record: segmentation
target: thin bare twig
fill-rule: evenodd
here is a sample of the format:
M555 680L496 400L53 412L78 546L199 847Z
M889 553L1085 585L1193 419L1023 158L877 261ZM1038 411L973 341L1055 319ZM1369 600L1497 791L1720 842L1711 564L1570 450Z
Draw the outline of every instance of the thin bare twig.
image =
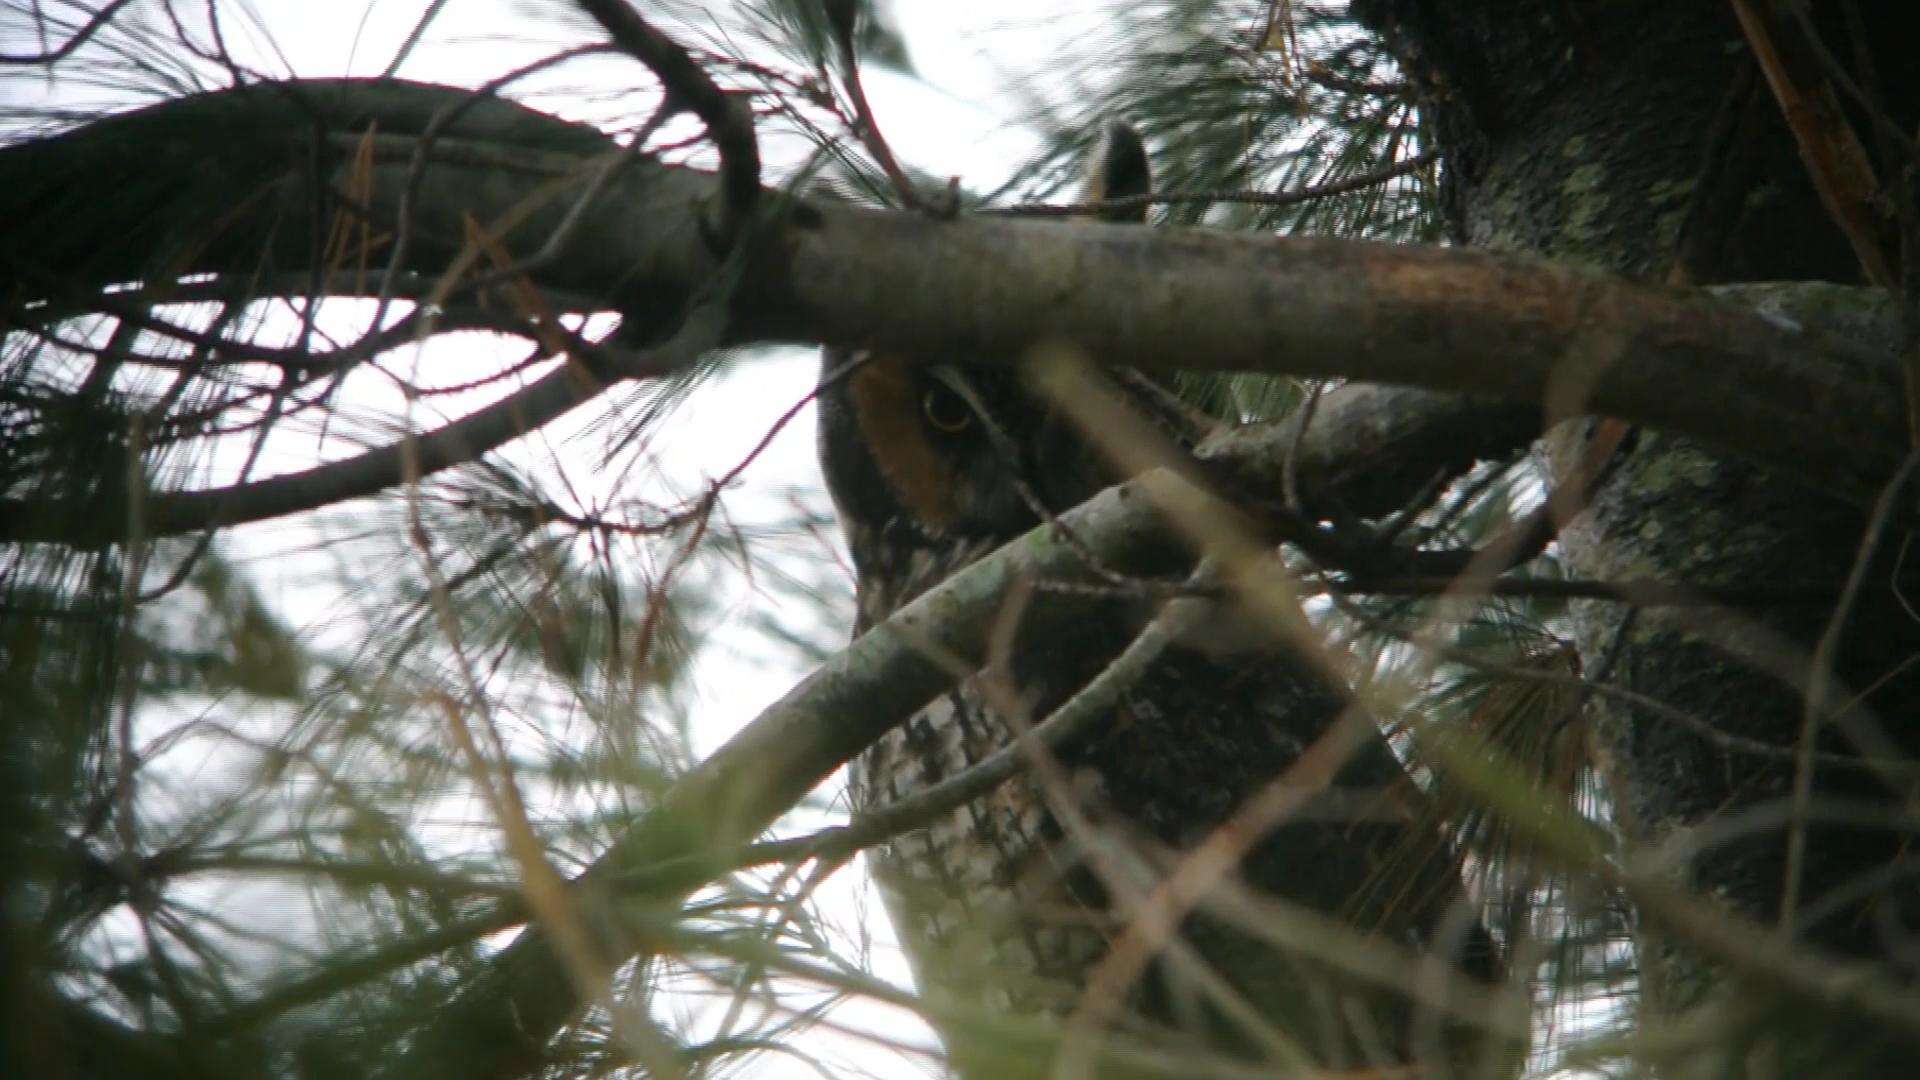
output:
M919 193L912 181L898 163L874 116L865 93L854 38L856 5L850 0L827 0L825 6L844 68L847 94L854 110L853 130L886 175L903 207L910 210L934 210ZM956 199L952 204L938 208L949 217L958 204Z
M739 109L685 49L649 24L626 0L577 0L579 6L604 28L616 45L655 72L663 84L669 105L692 113L703 123L720 157L722 201L719 235L723 247L730 246L757 206L760 194L760 157L754 129L745 110Z
M117 16L133 0L113 0L97 11L64 42L52 49L37 54L15 53L0 53L0 64L27 65L55 63L65 58L83 45Z

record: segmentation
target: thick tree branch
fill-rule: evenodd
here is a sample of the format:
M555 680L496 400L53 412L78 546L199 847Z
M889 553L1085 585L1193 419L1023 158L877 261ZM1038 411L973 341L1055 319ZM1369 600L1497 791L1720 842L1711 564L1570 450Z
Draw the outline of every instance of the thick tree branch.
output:
M1695 436L1862 501L1898 465L1904 429L1892 362L1856 356L1697 293L1638 284L1539 261L1456 249L1423 249L1327 239L1041 222L983 221L940 223L893 215L832 210L817 229L794 229L782 287L767 312L792 311L813 338L919 352L934 344L971 357L1020 359L1039 341L1068 341L1094 360L1146 369L1260 370L1408 385L1542 403L1551 397L1568 409L1610 415Z
M1068 342L1098 361L1147 369L1260 370L1418 386L1591 411L1693 435L1864 504L1897 464L1906 444L1896 372L1885 358L1852 352L1696 293L1650 286L1520 257L1323 239L974 218L953 221L790 201L729 296L730 341L812 341L1018 361L1040 342ZM391 225L412 155L378 155L357 179L358 202L340 196L343 144L375 120L383 137L417 132L461 92L406 83L326 81L251 88L176 102L101 122L63 138L0 151L0 213L28 242L7 245L19 303L42 281L73 287L203 272L250 274L265 266L313 265L315 229L292 225L318 214L368 214L375 234ZM419 185L407 271L434 274L457 263L467 221L518 221L499 240L515 256L541 249L609 143L595 131L491 99L448 126ZM587 210L562 254L535 269L536 284L604 300L644 335L670 331L717 269L695 209L718 196L717 180L700 172L637 161Z

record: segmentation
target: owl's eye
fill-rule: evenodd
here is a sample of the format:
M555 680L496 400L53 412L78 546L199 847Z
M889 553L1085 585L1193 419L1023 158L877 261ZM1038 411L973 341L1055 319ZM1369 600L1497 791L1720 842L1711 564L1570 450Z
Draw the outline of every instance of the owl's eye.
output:
M964 400L947 386L935 384L927 390L922 401L923 412L927 420L936 430L949 434L957 434L968 429L974 423L974 415Z

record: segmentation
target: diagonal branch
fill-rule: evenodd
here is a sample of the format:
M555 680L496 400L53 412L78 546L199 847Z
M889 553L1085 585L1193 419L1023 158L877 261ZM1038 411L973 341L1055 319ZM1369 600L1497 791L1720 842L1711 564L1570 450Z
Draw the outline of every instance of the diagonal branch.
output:
M676 784L652 813L576 881L590 903L610 903L621 878L667 862L709 860L747 844L830 773L954 681L952 670L928 658L928 650L979 659L1001 596L1012 581L1027 578L1084 579L1080 551L1041 528L919 598L834 657ZM434 1018L387 1074L396 1078L445 1076L498 1077L521 1075L538 1067L547 1039L572 1017L579 1003L563 960L539 928L530 927ZM1102 537L1104 561L1131 569L1162 570L1179 560L1179 544L1153 519L1143 487L1184 481L1158 474L1103 493L1065 518L1078 534ZM685 893L685 886L647 897L645 912L673 911ZM629 941L607 943L614 964L642 946Z
M1086 576L1085 547L1061 539L1036 556L1029 546L1047 543L1037 536L983 562L976 576L939 593L937 617L904 612L863 639L864 659L841 658L797 688L683 782L669 806L698 806L714 792L767 786L765 806L729 834L748 838L803 796L815 778L835 767L952 682L951 668L915 666L920 647L935 641L951 644L946 631L927 637L922 623L954 618L962 655L977 655L984 631L969 637L968 619L983 625L998 611L1000 583L1029 572L1055 584ZM1533 412L1415 390L1350 385L1331 390L1322 403L1324 422L1296 446L1285 424L1235 430L1216 437L1200 449L1213 478L1231 487L1272 488L1277 484L1281 448L1297 449L1300 480L1310 491L1364 510L1396 505L1438 469L1455 472L1526 442L1537 429ZM750 866L857 849L1005 779L1019 764L1003 753L910 800L839 829L792 840L728 845L713 837L673 847L667 825L653 819L594 869L594 884L611 895L669 903L717 875ZM425 945L404 942L291 982L232 1012L214 1026L221 1032L243 1029L397 966L525 920L525 906L510 899L465 922L434 933ZM1144 569L1177 556L1178 545L1148 530L1140 481L1109 493L1105 511L1077 510L1063 518L1068 529L1090 528L1099 551ZM544 971L535 944L520 945L514 973L468 991L461 1013L477 1024L488 1017L487 995L504 998L524 981L534 997ZM1068 738L1100 704L1099 690L1092 687L1061 707L1035 734L1048 740ZM502 1045L489 1051L516 1062L531 1051ZM1165 627L1134 646L1147 652L1162 646ZM466 1046L450 1020L440 1036ZM422 1052L419 1076L431 1073L435 1058ZM1123 682L1128 661L1115 661L1115 679ZM842 730L848 718L857 718L857 729ZM1164 620L1188 618L1170 611Z
M705 864L716 874L735 868L735 855L831 772L956 681L954 670L928 656L982 657L1005 590L1016 580L1093 581L1084 556L1089 545L1105 566L1143 575L1173 572L1188 561L1183 542L1151 509L1179 490L1186 498L1213 499L1176 476L1156 471L1105 492L1060 518L1077 540L1071 544L1045 525L945 582L852 643L676 784L652 813L579 879L576 886L610 903L657 868L676 868L642 900L648 913L670 912L698 882L683 870ZM1351 386L1328 393L1323 414L1368 423L1318 425L1299 445L1295 467L1308 490L1392 506L1425 481L1433 468L1464 468L1486 447L1526 439L1532 419L1526 410L1511 410L1508 422L1471 432L1468 419L1486 411L1460 399L1416 391ZM548 1037L571 1018L578 1004L564 964L538 928L529 928L437 1016L388 1074L393 1077L521 1075L537 1066ZM1277 490L1282 449L1293 445L1292 431L1279 425L1224 434L1200 449L1209 466L1232 482ZM1411 447L1434 450L1424 470L1367 469ZM1071 595L1048 607L1069 619L1078 608ZM621 958L642 947L630 941L607 943Z

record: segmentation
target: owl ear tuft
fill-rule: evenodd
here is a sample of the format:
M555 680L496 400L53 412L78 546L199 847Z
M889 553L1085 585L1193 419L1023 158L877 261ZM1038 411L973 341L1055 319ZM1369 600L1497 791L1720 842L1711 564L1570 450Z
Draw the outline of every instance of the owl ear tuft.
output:
M1152 190L1151 166L1142 137L1134 126L1123 120L1113 120L1108 123L1099 148L1092 162L1089 176L1083 195L1084 200L1090 202L1150 194ZM1103 211L1099 215L1102 220L1137 223L1145 220L1147 207L1143 205Z

